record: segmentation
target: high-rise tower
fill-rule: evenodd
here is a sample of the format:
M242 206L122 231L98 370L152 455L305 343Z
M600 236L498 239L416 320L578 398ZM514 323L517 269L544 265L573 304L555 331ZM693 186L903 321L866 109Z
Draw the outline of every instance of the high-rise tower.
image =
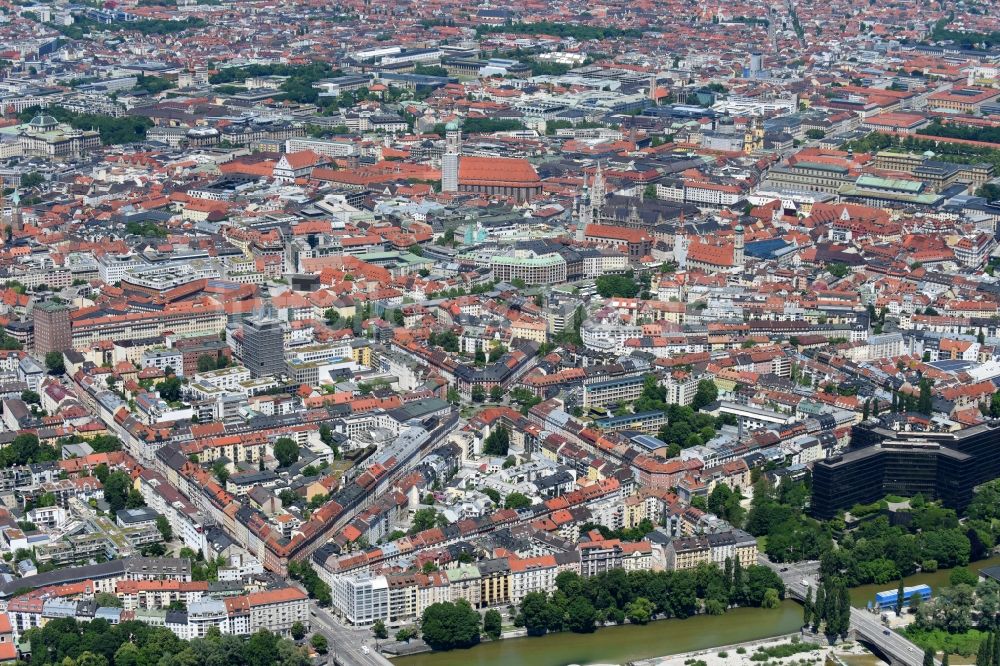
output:
M575 239L580 243L584 240L587 226L593 222L592 218L591 195L587 183L586 173L584 175L583 186L581 194L577 197L575 214L576 218L576 235Z
M12 234L20 232L23 226L22 211L20 203L20 193L16 188L11 197L11 219L10 226Z
M445 152L442 159L442 192L458 192L458 180L459 162L462 149L461 144L461 131L457 123L453 121L446 124L446 141Z
M744 227L741 225L737 225L734 230L735 231L733 259L734 265L741 267L745 265L745 258L744 254L745 244Z
M69 307L54 301L47 301L34 304L32 311L32 316L34 327L34 350L41 357L50 352L63 352L72 348L72 333Z
M253 317L248 317L243 323L243 360L252 377L257 378L265 376L280 375L286 371L284 355L284 341L282 325L272 309L268 308Z
M595 172L593 184L590 195L591 209L591 218L593 222L600 223L602 218L602 213L606 197L604 176L599 161Z

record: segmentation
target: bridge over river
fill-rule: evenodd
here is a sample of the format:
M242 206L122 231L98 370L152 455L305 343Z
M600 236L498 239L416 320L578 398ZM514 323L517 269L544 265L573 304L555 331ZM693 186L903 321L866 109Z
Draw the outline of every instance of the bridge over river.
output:
M923 662L923 650L904 636L884 625L878 615L867 610L852 607L850 617L850 634L857 640L867 645L875 652L890 662L894 666L921 666ZM818 562L803 562L788 566L781 566L771 562L762 556L760 562L776 571L785 583L787 597L804 602L809 589L817 590L819 582Z

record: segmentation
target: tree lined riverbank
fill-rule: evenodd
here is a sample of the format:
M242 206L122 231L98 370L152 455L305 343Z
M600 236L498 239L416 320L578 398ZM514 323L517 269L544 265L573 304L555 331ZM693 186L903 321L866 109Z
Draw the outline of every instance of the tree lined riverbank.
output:
M557 633L539 637L516 638L483 643L471 649L413 655L394 659L396 666L517 666L530 663L534 666L563 666L574 663L582 664L605 663L623 664L629 661L649 660L682 653L724 648L719 647L760 640L797 632L802 625L802 606L787 599L775 609L735 608L720 616L700 615L684 619L658 620L644 626L632 625L604 627L592 634ZM949 569L930 573L919 573L905 578L905 585L929 584L935 591L948 583ZM865 585L850 589L851 605L864 608L876 594L895 585ZM986 567L1000 565L1000 556L970 564L974 572Z
M398 666L520 666L528 663L534 666L563 666L570 664L612 663L616 664L755 640L788 634L798 630L802 622L802 607L794 602L786 599L776 609L736 608L718 616L702 615L687 618L655 621L645 625L625 625L601 628L593 634L557 633L541 637L516 638L483 643L471 649L413 655L392 660Z

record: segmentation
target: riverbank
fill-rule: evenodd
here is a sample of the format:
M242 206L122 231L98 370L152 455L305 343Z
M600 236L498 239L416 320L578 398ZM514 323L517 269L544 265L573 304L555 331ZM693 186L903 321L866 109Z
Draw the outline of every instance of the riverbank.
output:
M682 652L711 649L715 646L734 644L786 635L797 631L801 625L802 611L801 605L786 599L776 609L735 608L722 615L700 615L684 619L657 620L646 625L625 625L604 627L591 634L559 633L539 637L507 638L493 642L484 642L470 649L445 652L427 652L394 658L393 663L398 666L520 666L528 663L534 666L564 666L568 664L622 664Z
M432 652L432 649L422 640L418 638L405 643L389 642L383 645L381 652L390 659ZM523 628L514 627L510 626L503 629L501 635L496 641L507 640L518 638L523 638L528 636L527 631ZM480 644L497 642L484 638Z
M800 634L796 632L785 636L736 644L633 662L635 666L724 666L786 666L812 664L824 664L830 662L834 664L857 663L858 658L873 655L857 643L844 643L836 646L822 645L805 641L797 643ZM785 656L777 656L781 650L788 648L794 649L801 645L801 650ZM765 661L760 657L753 659L754 655L762 652L768 655Z
M539 637L514 637L506 632L503 640L486 642L470 649L447 652L425 652L392 658L396 666L518 666L529 663L533 666L564 666L568 664L623 664L629 662L663 663L674 655L692 652L714 653L727 650L717 647L767 640L797 632L802 623L802 606L786 599L778 609L769 610L757 608L733 609L720 616L701 615L683 620L669 619L655 621L643 626L627 625L602 628L591 634L558 633ZM895 588L896 583L880 585L868 585L852 588L850 592L853 606L861 608L874 601L876 592ZM927 583L935 592L948 583L949 569L930 573L918 573L905 579L906 586ZM843 654L841 661L849 666L875 666L879 660L869 653ZM972 571L1000 564L1000 555L969 564ZM713 662L707 666L723 666L722 662ZM682 659L673 666L684 666ZM763 662L746 662L762 666Z

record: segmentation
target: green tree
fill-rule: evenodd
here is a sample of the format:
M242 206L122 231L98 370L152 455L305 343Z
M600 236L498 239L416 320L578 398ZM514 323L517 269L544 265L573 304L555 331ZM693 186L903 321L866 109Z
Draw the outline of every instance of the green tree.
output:
M850 621L851 603L849 591L845 583L841 581L838 587L838 610L839 612L838 633L845 636L848 632L850 627Z
M276 440L273 447L274 456L279 463L279 467L288 467L298 461L299 457L299 446L292 438L283 437Z
M127 473L120 471L116 471L109 474L104 486L104 497L113 513L125 508L132 483L131 477Z
M471 388L471 397L473 402L479 403L484 401L486 397L486 393L482 385L477 384Z
M840 263L831 263L826 266L826 270L835 277L842 278L846 276L850 269L846 264Z
M411 535L416 534L422 531L433 528L436 524L438 515L436 510L432 508L425 508L417 510L414 514L411 527L409 531Z
M825 617L827 612L826 595L825 586L820 586L817 590L813 616L812 629L815 633L818 631Z
M388 631L385 624L383 620L379 619L371 626L374 637L378 639L384 639L388 638Z
M141 493L137 489L133 488L129 490L127 495L125 509L135 509L143 507L146 505Z
M306 628L301 622L297 621L291 626L290 630L291 636L296 640L300 640L305 637L306 632Z
M106 592L100 592L95 595L94 599L99 607L122 607L122 602L114 593Z
M930 602L922 604L918 611L916 624L919 628L929 630L940 630L954 634L966 633L973 625L972 614L976 599L974 589L970 586L962 584L954 586L941 588L936 598Z
M51 445L41 445L37 436L31 433L25 433L16 436L9 445L0 450L0 466L7 467L59 460L59 452Z
M624 611L629 623L642 625L646 624L653 618L655 611L655 605L648 599L644 597L637 597L636 599L626 604Z
M324 635L317 632L310 638L310 643L317 653L323 655L328 652L328 641Z
M394 637L397 642L402 642L409 643L409 641L417 636L418 632L414 628L404 627L397 631Z
M970 559L971 545L968 537L962 529L958 528L924 531L917 535L917 546L920 550L921 558L927 560L936 560L939 567L948 568L967 565Z
M131 642L124 642L117 650L114 654L114 660L115 666L140 666L141 654L136 644Z
M506 456L509 448L510 433L507 427L502 426L493 430L484 442L483 451L485 455L494 456Z
M180 378L175 375L170 375L161 382L154 386L162 399L168 402L175 402L180 400L181 396L182 382Z
M278 639L274 634L266 630L262 629L251 636L247 643L246 650L246 655L250 666L269 666L277 661Z
M320 440L333 451L335 458L339 458L340 454L339 449L336 443L333 430L326 423L322 423L319 429Z
M603 275L598 277L595 282L598 293L605 298L616 297L633 298L639 294L640 286L634 278L634 274L630 271L624 275Z
M707 505L710 512L726 520L736 526L742 526L745 516L745 511L742 506L742 497L739 492L734 492L726 484L718 483L709 495Z
M214 475L221 485L225 486L230 476L230 472L226 463L222 460L218 460L213 465L212 470Z
M511 399L520 405L522 414L527 414L530 408L540 403L542 400L529 389L522 387L516 387L509 392Z
M506 496L504 504L504 508L509 509L521 509L530 507L532 504L531 499L522 493L513 492Z
M949 575L949 581L950 585L954 586L963 584L975 587L978 582L978 578L976 574L971 571L967 566L961 566L953 569Z
M479 614L462 598L457 603L445 602L432 604L424 610L420 623L421 633L425 642L434 650L444 650L469 647L479 643L481 620Z
M165 515L158 515L156 519L156 526L164 542L170 542L173 536L171 526Z
M484 615L483 620L483 632L492 640L498 640L502 632L502 617L499 611L492 609L488 609Z
M931 384L929 380L924 378L919 381L919 397L917 403L917 411L930 416L932 409Z
M547 632L550 621L549 617L550 613L546 594L542 592L530 592L523 598L518 616L518 623L525 628L529 636L538 636L543 635Z
M90 651L85 651L76 658L75 663L76 666L108 666L108 659L102 655L94 653Z
M502 344L494 344L491 348L487 360L490 363L494 363L500 360L509 350Z
M712 380L705 379L699 381L694 399L691 405L693 409L698 410L716 401L718 396L718 390L715 384Z
M993 642L996 634L990 631L980 643L978 649L975 664L978 666L992 666L993 662Z
M38 187L44 183L45 179L43 175L37 171L31 171L21 177L20 186L25 189L30 189Z
M121 442L117 437L111 436L103 435L92 438L88 441L95 453L108 453L122 450Z
M65 374L64 358L62 352L52 351L45 354L45 364L50 374L57 375L61 375Z
M567 606L567 625L569 629L575 633L591 633L595 630L596 612L590 601L583 597L573 597Z

